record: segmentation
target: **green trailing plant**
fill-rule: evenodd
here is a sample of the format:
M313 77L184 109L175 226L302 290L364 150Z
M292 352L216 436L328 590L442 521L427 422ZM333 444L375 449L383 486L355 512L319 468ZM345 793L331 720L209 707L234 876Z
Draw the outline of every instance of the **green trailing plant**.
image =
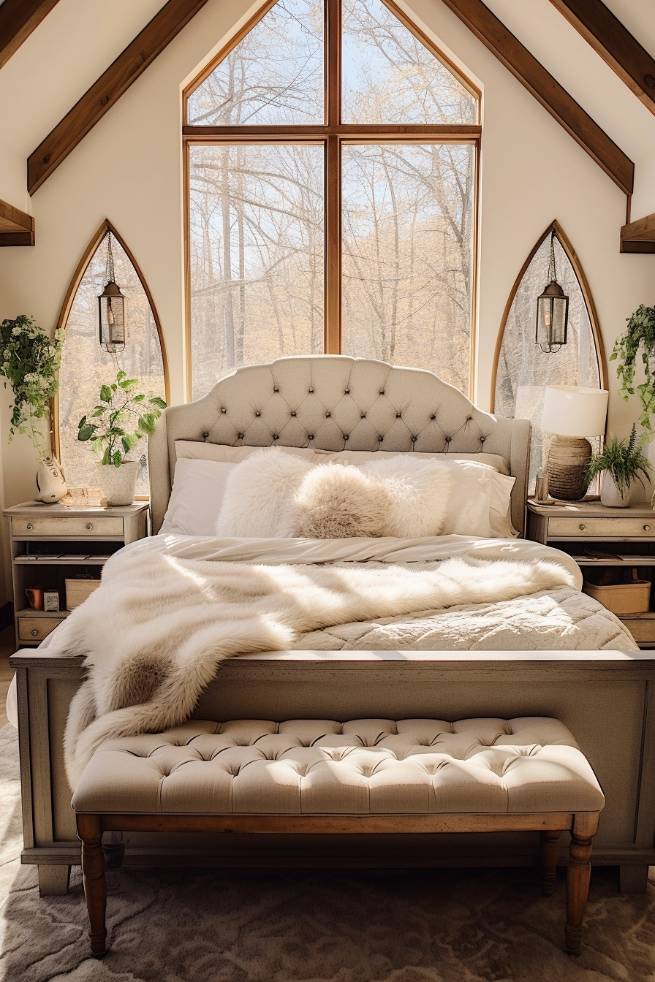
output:
M100 386L99 400L88 415L83 416L78 425L78 441L89 441L94 452L100 455L102 464L120 467L125 461L127 456L142 439L154 431L156 421L167 404L161 397L147 394L139 389L139 380L128 377L125 371L119 369L114 382Z
M655 411L655 307L640 305L627 320L627 330L616 341L609 360L618 360L617 373L622 393L625 399L638 394L641 404L640 424L645 430L653 432L651 417ZM640 361L645 375L644 381L639 384L635 384L636 368Z
M10 385L13 392L13 402L10 419L10 439L18 432L29 437L39 457L43 459L49 455L49 447L46 435L47 430L40 421L49 419L50 402L57 390L63 332L58 330L51 339L30 316L22 314L13 319L4 319L0 325L0 374L4 379L4 386Z
M587 469L586 478L589 483L602 473L606 471L611 475L621 495L625 494L633 483L638 480L644 487L644 481L649 479L651 467L649 462L637 439L636 425L633 425L629 439L610 438L601 452L594 455Z

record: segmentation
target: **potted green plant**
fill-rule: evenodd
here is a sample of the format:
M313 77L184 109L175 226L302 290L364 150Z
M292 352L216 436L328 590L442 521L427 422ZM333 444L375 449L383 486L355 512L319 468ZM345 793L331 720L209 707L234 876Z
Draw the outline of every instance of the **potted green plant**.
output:
M615 342L610 359L619 361L617 372L622 394L626 400L637 393L641 403L641 416L639 422L645 430L652 432L651 416L655 411L655 307L640 305L627 320L627 330ZM639 362L643 368L645 379L636 385L636 370Z
M13 392L10 420L10 440L18 433L26 435L30 439L39 460L36 480L38 500L48 503L57 502L67 491L61 464L51 455L48 437L51 401L57 390L63 331L57 330L51 339L30 316L22 314L13 319L4 319L0 325L0 374L4 379L4 386L10 385Z
M600 474L601 484L601 504L610 507L627 507L630 503L633 487L637 480L644 486L644 479L648 480L650 473L650 464L637 440L636 425L633 425L629 439L610 438L602 451L594 455L588 467L586 476L589 483Z
M88 414L82 417L78 425L78 441L90 441L92 449L101 457L100 475L99 480L109 505L127 505L133 502L138 471L138 461L127 457L143 438L154 431L155 424L166 404L161 397L151 395L139 390L139 380L128 377L126 371L118 370L115 381L101 385L98 402Z

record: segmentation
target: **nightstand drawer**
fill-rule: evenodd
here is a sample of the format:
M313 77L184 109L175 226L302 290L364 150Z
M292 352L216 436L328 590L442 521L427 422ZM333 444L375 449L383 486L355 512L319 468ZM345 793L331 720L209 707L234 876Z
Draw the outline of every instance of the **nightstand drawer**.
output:
M123 535L123 517L97 516L88 517L82 516L47 516L41 517L25 517L15 516L11 518L12 532L15 537L27 536L42 537L111 537Z
M18 616L18 636L20 641L29 642L35 642L42 641L62 622L62 618L52 617L34 617L28 616Z
M619 618L638 644L651 644L655 643L655 619L651 616L644 616L632 618Z
M585 537L610 538L635 537L655 537L655 519L648 519L623 517L611 518L582 518L565 517L561 518L549 518L548 523L548 538L556 537L571 538Z

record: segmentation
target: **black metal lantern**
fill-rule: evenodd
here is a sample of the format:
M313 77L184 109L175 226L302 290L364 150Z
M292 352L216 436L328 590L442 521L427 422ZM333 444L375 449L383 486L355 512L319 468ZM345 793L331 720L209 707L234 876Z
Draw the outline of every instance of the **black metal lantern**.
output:
M568 311L569 299L557 281L554 246L555 230L551 234L549 267L548 272L549 283L537 300L536 341L544 352L549 353L558 351L562 345L567 344Z
M99 306L99 342L110 354L125 349L127 324L126 315L126 299L115 281L115 276L112 249L112 239L111 232L107 232L108 242L106 276L106 285L98 298Z

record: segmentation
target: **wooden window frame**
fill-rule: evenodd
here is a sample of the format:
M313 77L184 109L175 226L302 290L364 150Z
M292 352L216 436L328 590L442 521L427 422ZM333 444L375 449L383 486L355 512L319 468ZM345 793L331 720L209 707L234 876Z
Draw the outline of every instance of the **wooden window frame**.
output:
M188 103L190 96L276 4L278 0L266 0L256 12L182 91L183 204L184 250L185 388L188 400L192 398L192 354L189 154L192 146L204 145L265 144L324 145L325 244L324 249L324 354L340 354L342 337L341 272L342 239L341 230L341 157L343 144L416 143L450 143L467 144L474 147L474 181L471 254L472 258L468 396L474 397L477 359L477 307L478 281L480 152L482 129L480 122L482 92L407 16L392 0L380 0L394 16L448 69L476 100L477 116L475 124L355 124L342 122L341 50L342 46L341 12L342 0L325 0L324 119L323 125L288 125L210 126L189 124Z
M555 219L550 223L539 237L528 254L515 279L506 302L497 336L491 375L490 400L491 413L496 411L496 389L501 352L509 318L517 292L531 263L542 244L554 232L559 243L571 264L583 297L590 323L595 350L601 388L608 389L608 366L598 314L587 278L579 258L559 221ZM532 323L529 330L533 330Z
M83 278L90 263L103 240L110 233L123 249L135 271L146 296L156 329L162 360L164 383L164 395L166 402L170 403L170 380L166 344L158 311L152 294L146 279L134 255L124 239L108 219L104 219L85 248L67 288L57 321L57 330L66 330L69 316ZM56 392L50 404L50 443L53 456L60 461L61 445L61 419L59 393ZM137 495L135 500L147 500L150 495Z

